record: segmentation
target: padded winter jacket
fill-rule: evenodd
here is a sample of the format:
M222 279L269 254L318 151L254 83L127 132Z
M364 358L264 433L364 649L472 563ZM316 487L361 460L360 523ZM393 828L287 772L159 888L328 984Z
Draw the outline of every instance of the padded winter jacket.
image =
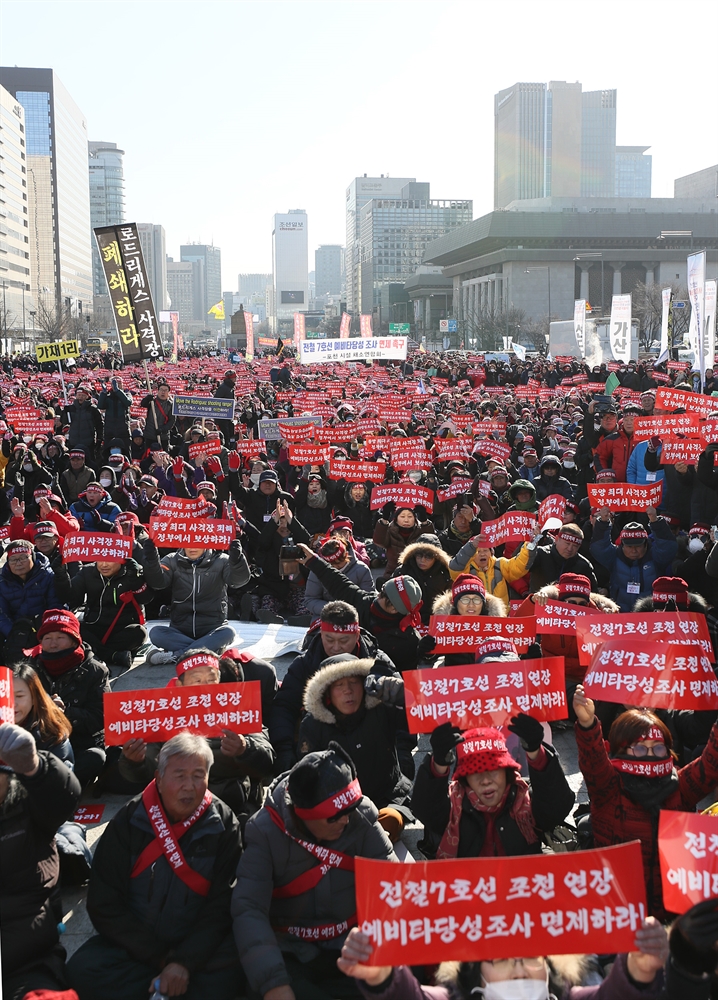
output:
M127 559L118 573L110 578L104 578L94 564L85 564L76 576L71 579L64 565L59 567L56 574L56 586L59 598L73 610L85 605L83 623L102 638L108 630L120 629L125 625L141 623L136 605L141 607L154 596L153 591L147 587L142 566L133 559ZM133 594L134 602L128 598Z
M627 435L623 428L604 436L595 453L594 464L596 471L603 469L613 469L617 482L625 482L628 463L634 446L634 437Z
M83 643L85 658L78 666L57 677L52 677L42 665L41 655L34 656L31 662L49 696L58 695L64 704L64 713L72 724L71 743L76 756L83 750L93 747L104 748L104 714L103 695L110 692L108 667L103 662L95 658L89 644Z
M611 598L617 603L623 613L631 612L637 600L651 595L654 579L670 573L671 565L677 554L678 546L667 522L660 517L648 526L652 533L644 556L637 560L629 560L623 555L622 547L614 545L610 539L610 523L599 519L595 521L590 551L593 558L600 562L610 573L609 589Z
M309 612L313 617L313 621L317 620L325 604L332 599L315 573L310 572L306 582L305 593L305 604ZM364 563L357 560L352 551L350 551L350 562L340 571L353 583L360 587L368 593L375 593L374 580L370 570Z
M0 573L0 633L7 638L16 620L20 618L32 619L41 615L45 610L62 607L62 602L56 597L54 575L48 559L42 553L34 552L34 565L28 577L25 581L11 572L7 561Z
M524 576L530 567L537 550L530 550L524 543L512 558L498 558L490 555L486 570L481 570L476 561L476 548L469 540L451 560L449 566L453 581L462 573L469 573L480 578L484 585L487 594L491 594L502 600L508 611L509 605L509 585Z

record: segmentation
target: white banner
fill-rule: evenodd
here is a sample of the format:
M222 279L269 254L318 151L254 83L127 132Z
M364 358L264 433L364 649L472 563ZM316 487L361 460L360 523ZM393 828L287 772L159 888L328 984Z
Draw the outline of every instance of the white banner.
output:
M704 318L705 273L706 255L704 251L688 256L687 261L687 284L689 297L691 305L691 314L689 332L690 347L694 354L694 370L700 370L701 380L704 376L705 366L704 356L701 343Z
M716 305L718 282L713 279L705 281L704 300L704 357L705 369L715 369L714 363L716 342Z
M662 306L661 337L658 363L667 358L669 349L671 345L669 342L669 324L672 294L671 288L664 288L662 291Z
M613 295L612 300L610 323L610 341L612 353L615 360L625 363L630 361L632 325L631 306L631 294Z
M361 360L392 359L405 360L407 355L407 337L394 337L378 338L374 337L350 340L302 340L300 344L299 359L301 364L315 364Z
M585 357L585 331L586 309L586 300L575 300L574 317L574 329L580 358Z

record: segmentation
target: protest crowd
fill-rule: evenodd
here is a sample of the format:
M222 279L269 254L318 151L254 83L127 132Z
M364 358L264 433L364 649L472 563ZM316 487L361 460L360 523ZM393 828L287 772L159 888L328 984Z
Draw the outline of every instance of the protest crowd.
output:
M676 361L589 365L574 357L497 360L467 351L303 364L279 343L277 355L248 359L197 350L152 365L124 364L118 352L82 356L62 369L25 355L0 358L0 908L3 988L6 1000L162 1000L328 1000L363 996L391 1000L640 1000L701 1000L718 995L718 378ZM250 625L304 630L301 646L279 685L274 665L244 649L242 630ZM61 937L63 888L84 883L94 934L67 960ZM127 797L89 855L82 815L107 792ZM555 736L574 741L589 801L577 804ZM138 665L158 676L151 688L127 684Z

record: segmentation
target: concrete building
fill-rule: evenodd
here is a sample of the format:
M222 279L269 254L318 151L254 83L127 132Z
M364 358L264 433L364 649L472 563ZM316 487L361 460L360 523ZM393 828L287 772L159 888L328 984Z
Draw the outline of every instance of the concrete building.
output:
M87 125L85 118L52 69L4 67L0 71L0 83L24 109L28 191L30 274L33 297L38 301L38 309L49 314L82 317L91 313L93 292Z
M237 283L238 294L242 299L257 296L264 298L267 287L272 284L272 273L239 273Z
M339 245L320 245L315 251L315 297L341 294L343 282L344 262L344 248Z
M203 296L204 272L202 264L197 261L174 261L171 257L167 257L166 266L168 295L171 310L179 312L180 330L185 337L200 337L207 340L209 327L198 315L197 301Z
M700 198L715 202L718 198L718 164L712 166L676 179L674 183L674 198Z
M124 151L118 148L115 143L91 141L88 144L88 157L91 225L93 230L99 227L115 225L126 221L123 164ZM109 297L104 272L94 236L92 240L93 292L94 297L101 296L106 300L109 307Z
M617 146L615 157L615 196L619 198L651 198L652 169L652 157L645 155L650 146Z
M35 303L31 296L29 248L29 217L25 118L23 106L4 88L0 86L0 174L2 181L0 204L0 280L2 297L0 301L0 332L2 353L13 348L7 341L28 325L29 310L35 311Z
M208 310L222 299L221 264L221 249L212 245L196 244L187 244L180 247L181 262L193 262L201 265L201 277L195 293L194 318L198 321L202 321L205 328L218 333L223 329L223 323L209 314Z
M169 309L169 299L167 283L167 261L165 235L164 229L161 225L137 223L137 227L146 268L148 274L154 305L157 312Z
M308 224L305 210L297 209L284 214L275 214L273 218L272 237L272 253L273 275L269 314L270 329L273 334L289 328L295 312L305 312L309 311Z
M581 162L580 195L584 197L613 197L615 192L616 168L616 115L617 91L613 89L586 92L582 94L581 149ZM550 191L546 193L559 197L559 192Z

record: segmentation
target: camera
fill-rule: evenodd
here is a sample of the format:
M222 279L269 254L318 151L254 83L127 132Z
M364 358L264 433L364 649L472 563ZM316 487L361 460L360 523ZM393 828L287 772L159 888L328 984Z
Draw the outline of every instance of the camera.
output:
M291 577L298 573L300 566L299 559L302 555L302 551L295 543L292 537L288 536L285 543L281 547L279 555L279 571L281 577Z

